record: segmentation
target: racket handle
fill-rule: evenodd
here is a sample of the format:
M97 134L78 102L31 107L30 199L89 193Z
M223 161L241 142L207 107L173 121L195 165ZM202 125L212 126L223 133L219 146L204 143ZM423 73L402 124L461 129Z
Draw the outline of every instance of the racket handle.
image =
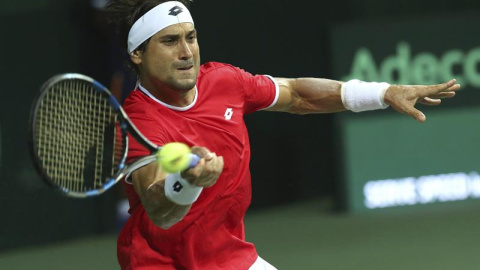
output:
M200 160L201 159L200 156L199 156L195 154L190 153L191 158L190 160L190 164L188 168L189 169L190 169L196 166Z

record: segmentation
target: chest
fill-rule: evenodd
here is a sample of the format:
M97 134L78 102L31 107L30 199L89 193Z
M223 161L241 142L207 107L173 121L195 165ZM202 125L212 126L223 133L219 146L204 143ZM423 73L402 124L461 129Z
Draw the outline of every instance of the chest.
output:
M226 94L202 96L201 91L198 101L189 111L174 111L163 108L159 108L158 116L159 123L165 126L162 130L167 141L182 141L192 146L195 145L204 146L220 155L234 154L241 155L244 149L248 144L248 136L243 116L243 109L244 105L240 97Z

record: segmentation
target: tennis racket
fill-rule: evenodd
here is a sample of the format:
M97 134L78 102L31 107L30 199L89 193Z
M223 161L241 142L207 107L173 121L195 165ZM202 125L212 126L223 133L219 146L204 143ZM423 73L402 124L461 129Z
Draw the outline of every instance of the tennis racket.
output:
M157 160L157 153L161 148L151 142L139 132L122 108L120 104L106 87L89 77L79 74L69 73L55 76L48 80L41 88L32 106L30 118L30 133L29 144L31 155L37 170L45 182L52 188L70 197L82 198L100 195L128 174L141 167ZM150 155L142 157L126 165L129 138L128 134L150 151ZM191 154L189 168L194 167L200 159L197 155Z

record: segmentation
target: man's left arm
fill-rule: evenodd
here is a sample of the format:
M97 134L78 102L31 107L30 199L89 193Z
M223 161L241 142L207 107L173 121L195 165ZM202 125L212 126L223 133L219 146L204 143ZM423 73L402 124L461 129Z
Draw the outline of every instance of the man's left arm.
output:
M424 122L426 118L422 112L415 108L416 103L420 103L428 105L439 105L442 98L452 98L460 87L454 79L444 83L435 85L393 85L373 83L363 83L351 82L349 83L326 79L310 78L286 79L288 78L275 78L279 86L279 95L278 100L274 106L268 109L270 111L280 111L298 114L321 113L331 113L347 110L348 104L344 104L345 86L349 85L349 91L362 91L368 94L370 88L377 92L378 88L384 86L384 90L380 90L379 98L384 105L389 105L397 111L410 116L420 122Z

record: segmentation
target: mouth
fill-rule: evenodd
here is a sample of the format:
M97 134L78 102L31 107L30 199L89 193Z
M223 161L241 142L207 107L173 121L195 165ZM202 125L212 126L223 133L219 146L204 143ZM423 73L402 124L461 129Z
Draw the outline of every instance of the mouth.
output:
M187 71L192 69L193 67L193 65L190 66L179 68L176 69L182 71Z

